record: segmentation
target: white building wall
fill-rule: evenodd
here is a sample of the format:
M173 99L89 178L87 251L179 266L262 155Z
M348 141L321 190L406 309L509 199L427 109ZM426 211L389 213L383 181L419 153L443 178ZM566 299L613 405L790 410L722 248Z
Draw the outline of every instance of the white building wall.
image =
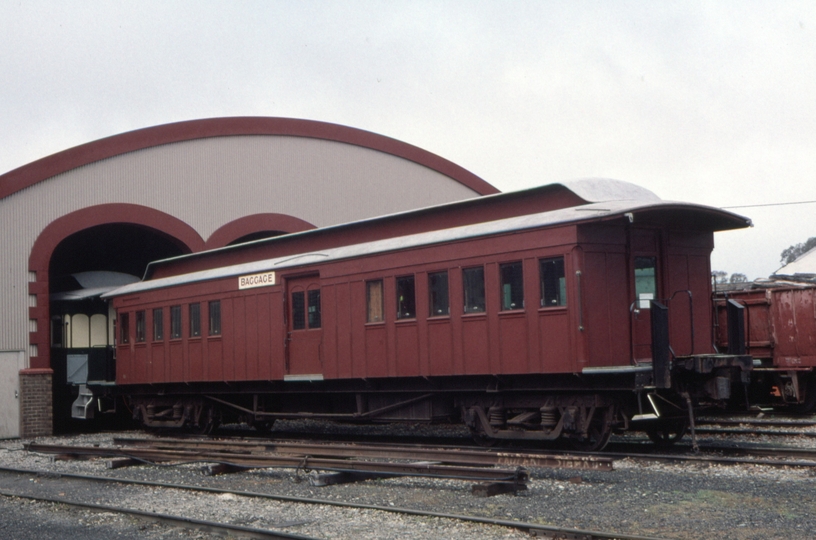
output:
M25 356L23 351L0 351L0 439L17 437L19 429L19 381L18 373L24 366Z

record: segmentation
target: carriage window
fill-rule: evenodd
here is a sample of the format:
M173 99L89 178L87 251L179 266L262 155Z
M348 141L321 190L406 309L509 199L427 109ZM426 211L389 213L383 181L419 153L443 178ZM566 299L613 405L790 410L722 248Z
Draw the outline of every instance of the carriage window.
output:
M189 305L189 317L190 321L189 332L190 337L199 337L201 334L201 316L200 303L193 303Z
M163 340L163 308L158 308L153 310L153 341L159 341Z
M517 262L500 265L501 291L501 300L502 310L518 310L523 309L524 305L523 300L524 296L523 291L523 279L522 262Z
M415 301L415 289L414 276L405 276L403 277L398 277L396 281L397 311L397 319L416 318Z
M383 284L382 280L378 280L366 282L367 316L367 322L381 322L384 320L383 311Z
M308 324L309 329L321 328L321 324L320 289L313 289L308 291L307 296L308 306L307 304Z
M146 341L146 324L145 311L141 310L142 311L136 311L136 342L142 342Z
M221 335L221 318L220 301L210 301L208 306L209 318L209 335Z
M540 302L541 307L566 306L566 286L564 264L564 257L557 258L545 259L540 260Z
M64 335L64 325L62 316L56 315L51 318L51 346L56 348L59 347L59 348L63 347Z
M464 301L464 313L481 313L485 311L485 301L484 270L483 266L482 267L468 268L462 270Z
M129 313L121 313L119 316L120 342L124 344L125 343L129 343L130 339L129 326Z
M640 309L648 309L650 305L649 301L655 299L657 291L656 288L656 257L635 257L635 289L636 297Z
M429 288L429 294L430 316L440 316L449 315L448 272L437 272L429 274L428 278Z
M292 326L293 330L300 330L305 329L306 325L305 308L305 295L304 291L296 291L291 294L292 308Z
M180 304L175 306L171 306L171 319L170 323L171 339L177 339L181 337L181 326L182 328L181 319L181 308Z

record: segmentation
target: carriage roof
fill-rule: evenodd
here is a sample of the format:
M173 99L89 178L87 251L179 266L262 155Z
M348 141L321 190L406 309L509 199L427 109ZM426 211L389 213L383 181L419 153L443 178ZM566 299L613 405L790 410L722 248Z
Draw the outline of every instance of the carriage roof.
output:
M237 264L155 279L148 279L121 287L102 296L108 298L156 289L243 275L276 271L303 266L452 242L542 228L627 218L631 221L646 217L650 220L659 219L687 229L714 231L747 227L752 223L747 218L716 208L695 204L663 201L647 190L622 182L618 183L637 189L622 190L624 195L638 197L637 199L607 200L544 212L390 238ZM584 184L585 194L593 189L604 196L602 187L606 188L606 197L610 199L615 186L595 180L596 186Z

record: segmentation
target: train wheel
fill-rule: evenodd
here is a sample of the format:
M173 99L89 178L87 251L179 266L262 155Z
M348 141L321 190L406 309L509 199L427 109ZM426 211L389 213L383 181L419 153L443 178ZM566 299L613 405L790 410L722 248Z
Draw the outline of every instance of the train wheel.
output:
M478 428L469 428L471 436L476 444L483 447L493 447L498 444L499 440L494 438L489 437L482 429Z
M816 411L816 373L811 373L805 389L805 398L802 404L790 408L793 412L805 414L810 414Z
M275 421L274 419L257 419L252 421L251 425L254 429L260 433L269 434L273 429Z
M645 430L649 438L655 445L661 447L668 447L674 444L683 438L688 428L688 420L684 419L678 419L665 422L658 428Z
M570 442L575 449L579 451L593 452L602 450L607 445L612 433L611 419L612 409L596 409L590 420L586 437L581 439L571 439Z
M221 421L221 413L215 405L211 404L205 404L202 408L197 425L189 425L190 431L197 434L208 435L220 425Z

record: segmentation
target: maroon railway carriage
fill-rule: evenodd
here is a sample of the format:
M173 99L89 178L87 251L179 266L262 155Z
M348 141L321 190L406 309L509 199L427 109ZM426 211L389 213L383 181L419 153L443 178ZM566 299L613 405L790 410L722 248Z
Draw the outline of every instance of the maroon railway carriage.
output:
M265 428L278 418L322 417L351 421L464 421L477 436L497 439L572 440L590 447L602 447L613 429L628 429L633 420L650 418L644 425L660 432L695 405L728 401L732 384L742 384L751 365L749 356L716 355L713 346L709 255L713 247L713 231L745 227L749 221L729 212L691 204L664 202L651 195L640 200L612 200L196 271L184 257L177 260L188 273L150 279L108 293L118 316L115 385L89 381L94 395L124 394L135 416L147 426L208 429L220 421L241 420Z

